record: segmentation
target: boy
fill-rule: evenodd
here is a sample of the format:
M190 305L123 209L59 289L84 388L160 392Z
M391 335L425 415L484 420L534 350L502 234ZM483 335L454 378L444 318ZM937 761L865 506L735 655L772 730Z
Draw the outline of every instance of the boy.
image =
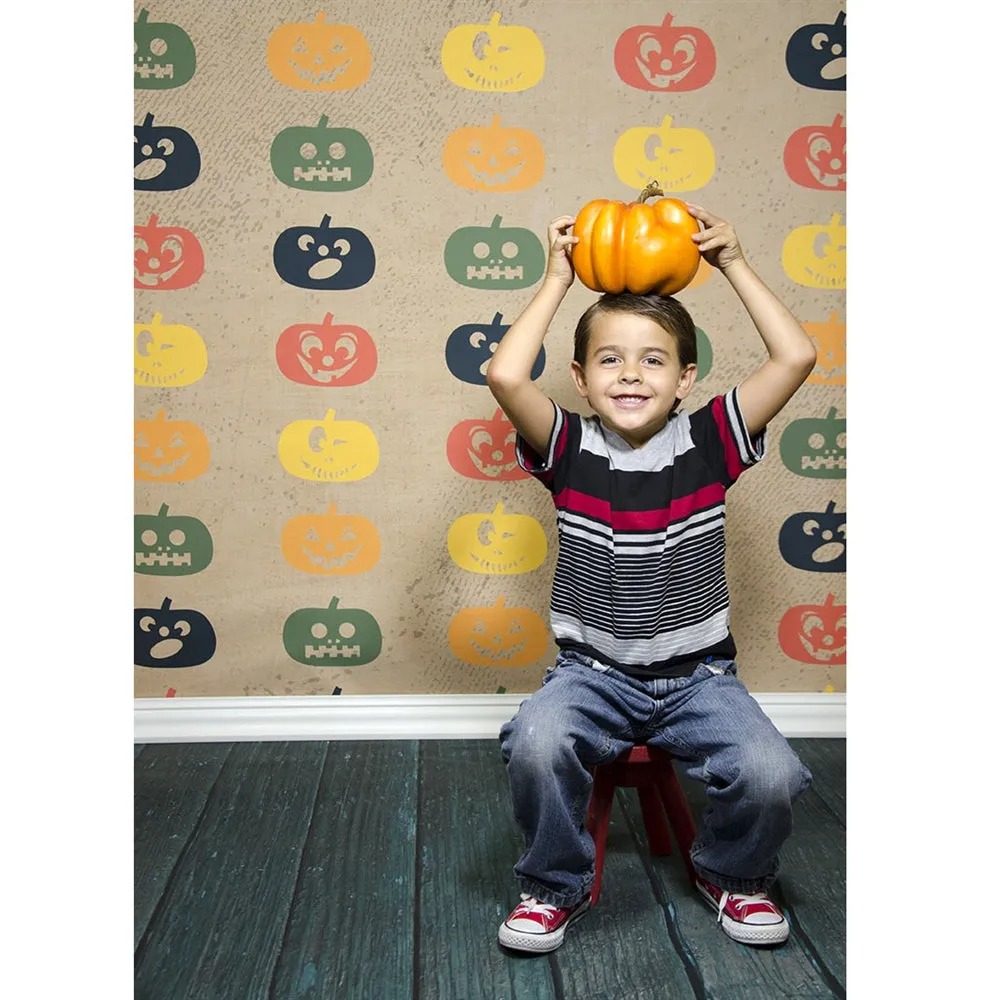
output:
M500 731L501 749L509 777L514 815L526 838L526 851L514 868L522 899L499 929L500 944L528 952L548 952L561 945L567 926L585 913L594 876L594 844L583 823L592 785L588 766L606 763L637 742L662 747L688 765L688 774L706 783L709 802L691 853L699 890L728 936L747 944L776 944L788 938L788 921L766 893L778 869L778 849L791 832L791 806L812 777L736 676L724 566L724 502L726 489L765 453L765 427L803 382L815 365L815 347L800 325L749 267L732 225L694 204L688 211L704 227L691 237L706 260L726 276L761 335L769 358L741 384L690 415L677 409L694 384L696 373L695 325L679 301L652 295L604 295L583 314L576 329L572 378L597 416L584 418L561 409L532 383L529 373L555 312L573 281L571 216L556 217L548 227L549 259L543 284L500 343L488 367L488 387L517 430L518 462L552 492L557 511L559 549L551 602L551 623L560 652L538 689Z

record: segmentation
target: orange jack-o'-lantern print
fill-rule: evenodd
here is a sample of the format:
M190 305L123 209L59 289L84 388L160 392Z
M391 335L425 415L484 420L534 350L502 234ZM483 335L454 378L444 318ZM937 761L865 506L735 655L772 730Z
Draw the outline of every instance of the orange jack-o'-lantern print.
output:
M696 27L673 24L673 14L667 13L660 25L639 25L629 28L618 38L614 52L614 63L616 71L623 82L637 89L661 92L691 91L705 86L713 78L716 68L716 53L713 43L704 30Z
M290 380L305 385L329 388L356 386L370 379L376 370L378 359L377 349L370 335L360 326L335 323L333 315L328 312L320 323L295 324L285 329L279 337L276 346L276 362L281 373Z
M842 321L838 321L838 312L831 312L828 320L824 322L802 323L803 328L813 341L817 351L816 365L806 381L811 384L844 385L846 381L846 324Z
M452 618L448 632L449 646L456 657L473 665L491 667L522 667L534 663L544 655L548 642L548 636L544 619L528 607L507 607L501 595L493 606L463 608Z
M199 426L190 422L165 419L165 410L159 410L153 420L135 420L134 425L134 479L143 481L160 483L189 481L203 474L208 468L210 461L210 446L206 436Z
M268 67L275 78L281 83L300 90L324 92L351 89L365 82L371 72L372 56L367 40L357 28L346 24L326 23L326 13L320 11L313 22L280 24L270 35L266 49Z
M514 481L529 478L529 474L519 467L515 452L516 429L498 407L490 420L464 420L455 425L449 435L446 444L447 457L452 468L461 475L474 479L490 481Z
M299 515L290 519L283 527L280 542L282 555L293 568L312 574L335 575L352 575L368 571L378 562L381 552L381 542L374 524L362 515L337 513L337 504L330 504L326 513Z
M183 288L193 285L201 278L205 268L204 252L194 233L184 227L159 225L159 217L153 214L146 225L135 225L134 230L134 287L138 289L155 290L171 290Z
M822 604L801 605L790 608L780 620L778 632L779 643L783 652L797 662L821 665L842 665L846 663L846 605L835 604L835 596L830 593Z
M783 159L786 172L793 182L807 188L831 191L846 191L846 130L842 123L844 117L837 113L831 125L808 125L794 131L786 142Z
M544 173L545 163L544 150L537 136L527 128L501 127L501 116L495 115L489 125L460 128L451 133L444 145L443 164L446 175L455 183L466 189L499 193L525 190L538 182Z

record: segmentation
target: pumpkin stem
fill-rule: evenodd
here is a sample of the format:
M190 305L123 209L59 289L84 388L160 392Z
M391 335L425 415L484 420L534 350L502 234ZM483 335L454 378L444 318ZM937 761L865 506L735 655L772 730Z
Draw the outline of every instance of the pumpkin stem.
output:
M490 228L499 228L502 216L498 214L494 218L491 224Z
M328 120L328 116L324 114L321 115L317 128L325 128L327 124Z
M331 228L331 216L325 213L318 228L322 228L324 227Z
M498 518L502 516L503 512L503 504L499 502L493 512L493 516Z
M147 225L149 227L156 228L158 221L158 215L152 214Z
M640 193L637 199L637 203L641 204L646 202L648 198L659 196L665 196L665 193L660 186L656 179L650 181Z
M332 409L328 409L324 419L324 423L331 423L335 422L335 411Z
M155 419L156 421L165 420L165 409L161 409L156 412Z
M835 505L835 501L830 500L824 513L828 515L833 513Z
M828 594L828 596L824 603L823 607L828 608L832 608L834 603L835 598L833 594Z
M152 125L154 117L152 113L147 113L141 127L148 128Z
M489 24L490 27L497 27L499 24L502 15L498 12L494 12L491 17Z
M162 318L162 314L158 312L154 314L150 327L151 326L157 326L161 324Z
M160 508L158 512L157 517L163 517L166 515L168 508L168 504L162 503Z
M667 13L664 18L661 24L661 27L665 28L669 26L673 19L673 13Z
M489 127L492 129L500 127L501 115L497 114L493 116Z
M501 325L502 313L498 311L494 316L490 326L496 326Z
M322 24L325 19L325 12L321 11L317 13L315 24Z
M333 325L333 313L327 312L321 325L326 326Z
M336 609L339 603L339 597L335 596L331 598L331 600L328 606L330 610Z
M843 115L838 113L833 120L832 127L837 128L842 127Z
M826 419L831 420L835 419L836 411L836 407L831 407L827 414Z
M498 598L494 606L498 608L503 608L505 604L505 598L501 594Z
M170 609L171 603L171 598L165 597L161 605L160 610L165 611Z
M148 19L149 13L148 9L144 9L141 10L136 22L136 24L140 25L144 25Z
M830 314L828 322L832 324L837 322L838 313L835 311Z
M331 503L328 508L327 512L327 516L335 514L337 507L337 503Z

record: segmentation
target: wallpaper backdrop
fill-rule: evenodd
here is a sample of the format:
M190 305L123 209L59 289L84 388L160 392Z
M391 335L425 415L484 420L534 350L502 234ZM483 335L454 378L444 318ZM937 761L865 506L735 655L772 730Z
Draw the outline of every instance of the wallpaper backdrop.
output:
M546 222L600 197L632 201L648 179L733 221L751 265L805 325L820 349L815 372L769 428L769 455L728 494L728 567L741 676L752 691L842 691L845 683L846 435L845 426L845 12L838 2L659 2L568 0L397 3L353 0L309 4L292 0L155 0L134 10L135 162L135 688L137 697L530 692L557 651L546 624L557 537L551 497L513 463L512 434L485 386L485 362L543 276ZM688 409L731 387L765 359L760 339L725 279L706 267L680 295L699 327L699 380ZM582 408L568 374L575 320L596 295L577 281L555 319L536 367L537 385L564 406Z

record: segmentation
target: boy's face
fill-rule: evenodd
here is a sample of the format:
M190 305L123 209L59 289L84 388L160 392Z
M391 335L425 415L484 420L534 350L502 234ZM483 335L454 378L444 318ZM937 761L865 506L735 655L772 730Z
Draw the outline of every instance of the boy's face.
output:
M615 431L633 447L640 447L664 426L676 399L683 399L694 384L697 368L692 364L681 370L675 338L650 318L626 313L599 313L592 323L585 366L573 361L571 367L573 377L580 395L586 399L605 425Z

